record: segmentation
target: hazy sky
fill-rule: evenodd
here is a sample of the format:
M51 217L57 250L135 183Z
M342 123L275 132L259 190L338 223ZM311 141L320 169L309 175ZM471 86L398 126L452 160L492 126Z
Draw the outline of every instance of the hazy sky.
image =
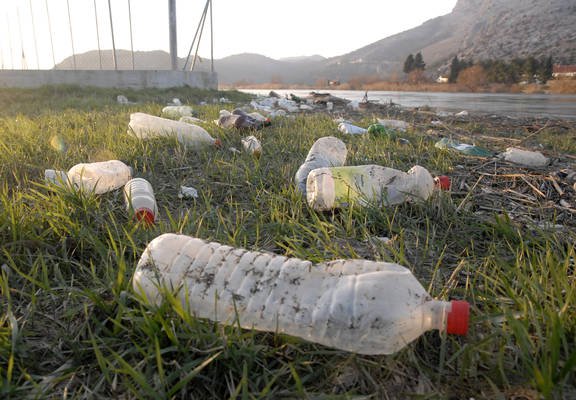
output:
M218 58L245 52L258 53L274 58L317 54L328 57L346 53L376 41L419 25L427 20L450 12L457 0L268 0L213 0L214 57ZM72 54L72 45L77 54L98 48L98 31L101 49L112 49L108 0L21 0L0 0L0 63L6 68L49 68ZM111 0L116 49L130 49L130 36L128 10L129 3L132 19L133 46L135 50L169 50L168 19L168 0ZM178 37L178 55L184 58L187 54L206 1L202 0L176 0ZM210 31L207 19L199 53L203 58L210 55ZM70 6L71 30L68 17L67 2ZM95 29L97 15L99 30ZM51 31L54 51L52 50Z

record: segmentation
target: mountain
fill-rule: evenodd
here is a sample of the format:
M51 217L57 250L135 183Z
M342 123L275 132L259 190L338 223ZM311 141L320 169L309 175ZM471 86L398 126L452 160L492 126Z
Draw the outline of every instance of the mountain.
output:
M417 27L386 38L344 55L327 60L327 71L341 79L345 79L355 74L377 74L384 75L401 71L403 63L408 54L421 52L429 70L447 65L453 56L457 55L461 58L477 60L490 59L509 59L517 57L534 56L538 58L552 56L557 63L576 63L576 3L572 0L459 0L451 13L428 21Z
M245 53L214 60L214 66L219 75L219 83L233 84L238 82L265 83L271 82L291 84L296 83L311 84L320 79L326 79L346 81L355 76L376 74L384 78L401 73L403 64L408 54L422 52L428 73L433 74L446 71L451 60L455 55L466 60L500 59L508 60L513 58L532 56L539 58L552 56L556 63L576 63L576 2L572 0L459 0L451 13L430 20L417 27L383 39L343 55L326 59L318 55L306 57L291 57L278 60L256 54ZM135 52L134 59L136 68L157 69L170 69L170 61L168 53L161 51ZM77 68L99 68L99 56L97 50L75 56ZM130 53L124 50L118 50L116 59L119 69L132 69L132 61ZM102 67L107 69L113 68L112 51L102 51ZM210 60L201 57L195 67L200 70L210 70ZM58 64L56 68L73 68L71 57ZM183 67L185 59L179 59L179 67Z

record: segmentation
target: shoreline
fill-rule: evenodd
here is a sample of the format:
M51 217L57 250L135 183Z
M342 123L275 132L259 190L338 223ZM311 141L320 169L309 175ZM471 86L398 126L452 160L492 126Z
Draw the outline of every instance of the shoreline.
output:
M331 86L319 85L288 84L276 83L254 84L223 84L219 85L219 90L308 90L320 91L325 90L350 91L383 91L449 93L475 93L484 94L488 93L509 94L576 94L576 79L566 79L562 80L552 80L544 84L527 84L523 85L517 84L510 85L502 84L492 84L482 87L471 88L461 84L443 83L433 83L413 84L398 82L378 82L369 84L353 85L346 83Z

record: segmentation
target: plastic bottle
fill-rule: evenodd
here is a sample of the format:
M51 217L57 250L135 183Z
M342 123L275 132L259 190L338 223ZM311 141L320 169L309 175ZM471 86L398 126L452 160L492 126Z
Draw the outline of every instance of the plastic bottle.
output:
M435 187L434 177L422 166L415 166L406 173L395 169L374 165L321 168L312 170L307 179L307 196L308 204L316 210L322 211L349 205L352 201L364 206L370 203L385 205L392 205L414 200L425 200L431 195Z
M194 113L193 109L190 106L174 105L171 106L167 106L162 109L162 115L168 118L180 118L184 116L192 117Z
M306 182L309 172L314 169L323 167L340 166L345 164L347 153L346 145L340 139L330 136L319 138L313 145L312 145L303 164L299 168L295 176L295 183L299 191L306 194Z
M128 132L131 132L140 139L147 139L155 137L166 137L175 136L180 143L189 147L196 149L207 146L219 145L220 141L214 138L205 130L199 126L187 123L164 118L158 117L143 113L131 113Z
M542 153L524 150L518 148L508 147L502 155L505 160L513 163L529 167L543 167L549 164L549 159L545 157Z
M73 166L68 172L51 170L45 170L45 179L58 185L63 186L71 186L77 189L102 194L114 190L123 186L131 179L132 169L119 160L110 160L109 161L89 163L83 163Z
M409 270L397 264L362 260L340 260L317 264L299 259L235 248L182 235L163 234L150 242L138 263L133 279L133 289L154 304L161 304L164 291L172 292L188 311L197 317L257 330L283 333L324 345L361 354L390 354L399 350L428 330L436 329L453 334L467 334L469 307L466 301L445 301L433 300Z
M262 147L260 141L254 136L249 136L244 138L243 138L241 142L245 151L251 154L256 158L260 158L262 151Z
M340 122L337 129L343 133L350 134L363 134L367 133L367 129L363 128L347 122Z
M404 121L399 120L381 119L377 119L378 123L386 128L389 128L398 130L404 132L410 127L410 124Z
M136 220L144 222L151 225L154 224L158 211L153 189L150 183L146 180L142 178L134 178L127 182L124 188L124 198L128 211L133 213Z

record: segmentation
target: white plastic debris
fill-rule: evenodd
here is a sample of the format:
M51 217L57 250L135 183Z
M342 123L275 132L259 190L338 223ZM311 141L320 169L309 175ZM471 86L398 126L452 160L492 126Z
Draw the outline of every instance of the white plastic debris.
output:
M461 111L455 114L456 117L464 117L469 116L469 115L468 111L464 110L462 111Z
M189 106L177 106L173 105L175 106L167 106L162 109L162 115L163 117L172 118L179 118L185 116L193 116L193 109Z
M404 121L399 120L383 119L378 118L377 120L379 124L387 128L390 128L398 130L404 132L410 127L410 124Z
M348 108L350 108L356 111L358 111L360 109L359 106L359 101L355 100L353 101L352 101L345 106Z
M237 154L241 153L240 150L236 149L238 148L233 147L229 147L229 151L235 154Z
M182 103L179 98L173 98L171 103L168 105L181 106L182 104Z
M367 129L360 127L357 126L353 124L345 122L341 122L338 126L338 130L344 133L349 134L363 134L367 133Z
M178 196L180 199L185 198L193 198L195 199L199 197L198 192L195 188L192 187L182 186L181 185L180 190Z
M244 149L247 152L258 158L259 158L262 152L262 147L260 141L254 136L249 136L244 138L243 138L241 142Z
M333 109L333 102L327 102L326 105L326 110L328 111L332 111Z
M278 107L280 107L284 109L289 112L298 112L299 110L297 103L291 100L285 99L279 99L277 105L278 103Z
M221 97L218 101L221 103L230 103L232 102L228 99L224 97Z
M120 104L129 104L129 101L126 96L122 95L118 95L117 98L117 102Z
M446 111L439 111L435 114L439 117L449 117L454 115L454 113Z
M532 167L542 167L548 165L549 159L545 157L542 153L524 150L518 148L510 147L506 149L506 152L502 153L503 158L507 161L525 166Z

